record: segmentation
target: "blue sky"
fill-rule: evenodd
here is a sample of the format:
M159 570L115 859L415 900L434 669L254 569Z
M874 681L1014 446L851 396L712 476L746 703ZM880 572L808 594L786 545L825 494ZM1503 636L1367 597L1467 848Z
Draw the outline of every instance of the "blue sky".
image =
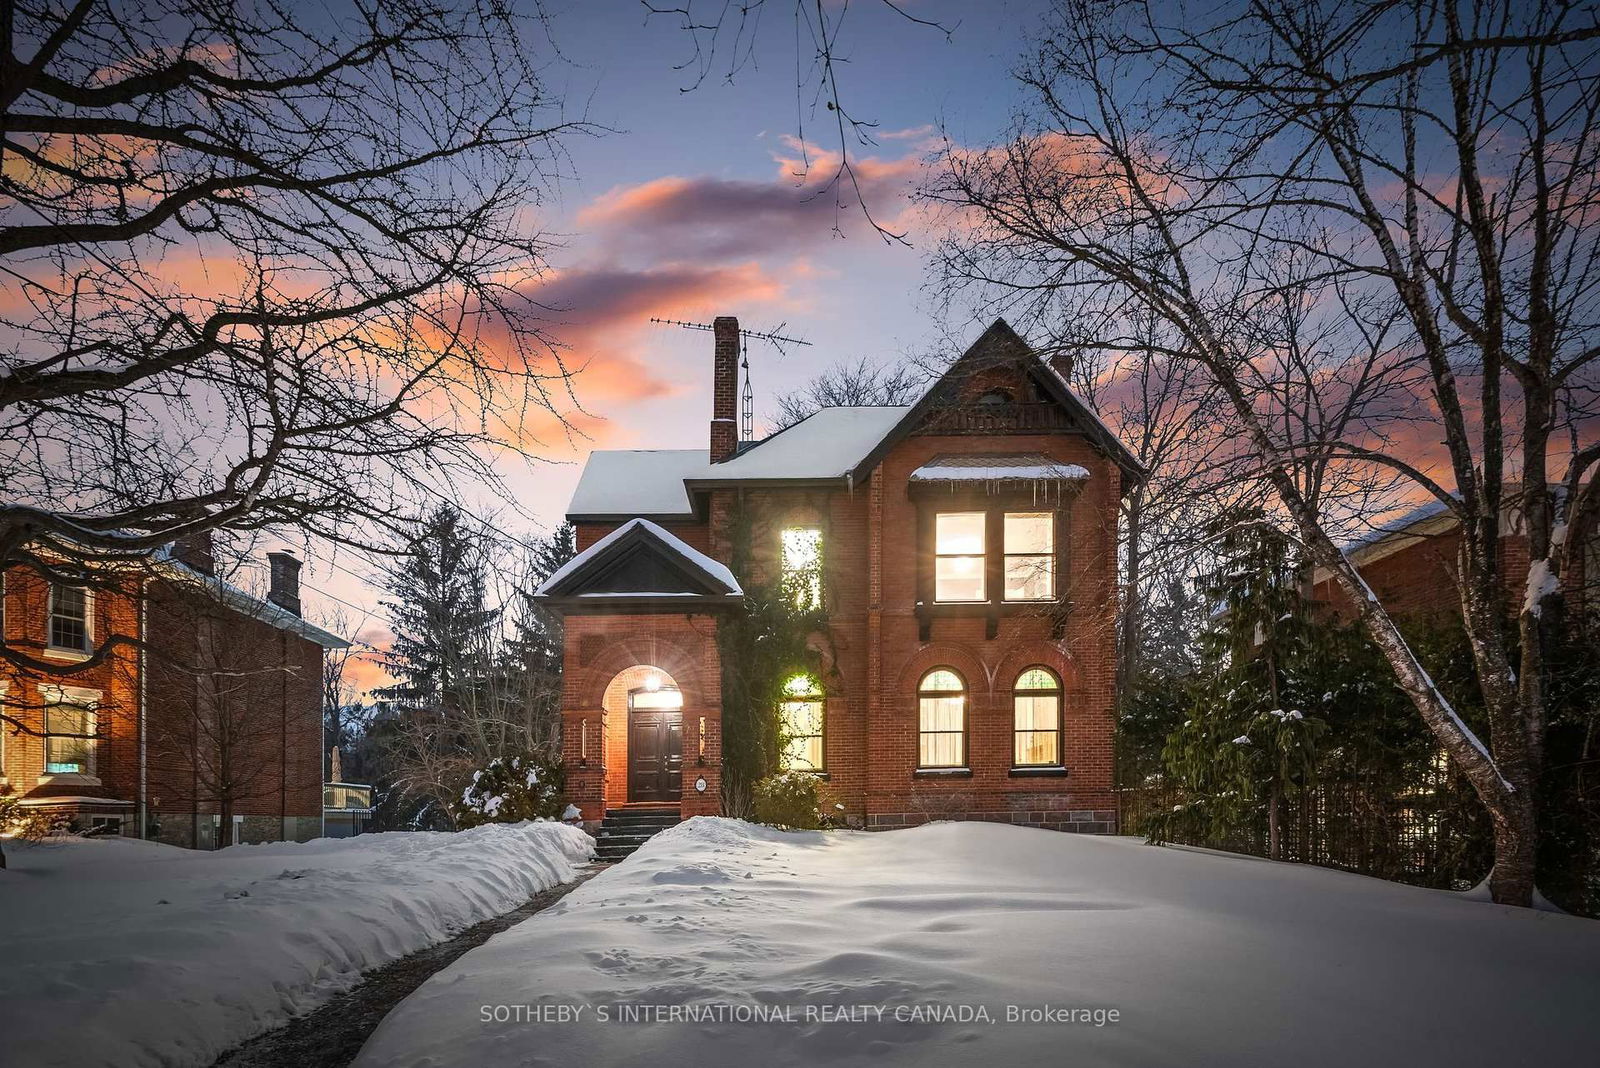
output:
M557 0L546 5L559 55L542 66L547 85L569 111L612 131L566 141L565 175L538 211L549 229L562 235L542 297L565 308L549 328L579 371L573 383L577 405L565 412L584 435L569 437L549 418L529 421L540 463L508 458L500 466L508 492L467 490L468 502L502 530L523 535L559 522L589 449L705 447L712 343L708 334L648 324L651 315L701 321L731 313L752 329L784 328L814 343L782 354L762 345L751 350L758 426L778 395L842 359L886 361L950 348L945 328L960 339L975 336L982 324L940 321L925 290L929 236L909 198L922 160L941 128L960 144L983 144L1004 130L1018 92L1008 74L1046 4L1008 0L979 4L912 0L906 10L954 28L951 36L904 20L877 0L857 0L844 9L839 75L845 107L878 125L877 146L854 146L873 213L890 224L907 226L909 244L887 244L865 226L854 203L837 213L814 186L833 170L823 161L808 178L795 174L799 125L822 154L837 152L838 137L821 110L797 116L794 7L788 0L769 0L752 57L729 84L725 56L696 89L693 72L674 68L692 56L692 43L669 16L649 18L636 0ZM307 601L314 616L342 610L344 626L377 645L386 642L372 564L346 553L333 560L312 558L306 568Z

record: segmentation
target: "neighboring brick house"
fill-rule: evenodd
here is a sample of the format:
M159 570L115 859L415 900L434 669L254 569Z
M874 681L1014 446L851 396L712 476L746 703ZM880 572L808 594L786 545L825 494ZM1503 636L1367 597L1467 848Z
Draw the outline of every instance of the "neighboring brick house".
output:
M3 575L3 638L8 645L35 661L67 667L84 662L113 636L128 638L95 666L53 675L0 664L0 699L7 715L25 725L0 724L0 793L19 797L23 806L60 816L85 829L103 829L195 848L213 848L224 841L308 840L322 834L322 665L324 651L347 643L300 618L298 560L288 553L271 553L272 590L264 601L217 578L207 538L125 563L109 588L91 590L49 583L32 570L14 566Z
M1462 611L1458 572L1461 532L1459 520L1441 501L1433 500L1386 524L1344 550L1380 601L1393 616L1423 620L1459 619ZM1600 585L1600 539L1592 528L1575 534L1576 552L1572 553L1564 570L1563 585L1570 620L1598 606L1594 593ZM1518 600L1507 609L1520 608L1520 584L1529 567L1527 539L1514 485L1502 510L1499 547L1500 566ZM1325 570L1318 567L1313 576L1313 597L1341 617L1354 617L1354 606Z
M912 406L829 408L759 442L736 441L738 321L721 317L714 323L714 393L709 450L597 451L590 456L569 508L580 554L543 584L538 596L565 616L563 746L569 795L589 822L627 805L680 805L683 816L720 812L721 680L716 628L744 594L727 564L743 548L755 583L786 577L794 596L820 599L828 624L812 640L821 670L795 675L781 709L789 742L784 762L825 775L851 822L880 829L938 818L970 818L1097 832L1115 832L1112 754L1119 496L1143 473L1130 453L1019 336L999 320Z

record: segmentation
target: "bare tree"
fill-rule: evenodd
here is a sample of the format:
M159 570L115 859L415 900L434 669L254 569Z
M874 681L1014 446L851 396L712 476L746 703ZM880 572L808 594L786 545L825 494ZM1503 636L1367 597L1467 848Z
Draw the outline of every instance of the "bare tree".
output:
M911 363L899 363L882 368L862 357L854 363L841 362L823 371L799 389L780 395L777 399L777 412L769 419L774 429L784 429L797 423L824 408L839 407L909 404L919 396L930 377L923 368Z
M114 587L127 572L126 558L200 531L290 526L308 536L377 547L391 539L399 521L454 477L492 478L487 450L518 441L529 409L555 411L568 384L560 355L539 332L538 310L522 287L543 269L546 244L529 211L561 160L561 136L581 129L540 86L538 22L499 4L346 1L312 13L273 4L216 4L195 0L76 0L65 4L6 4L0 11L0 269L6 277L0 331L0 567L24 566L67 584ZM114 635L77 668L48 667L55 674L91 668L131 637ZM23 670L45 669L17 648L0 647L0 656Z
M1495 901L1527 905L1533 897L1539 827L1536 806L1546 715L1546 654L1559 604L1570 531L1589 527L1600 446L1584 443L1595 400L1596 195L1600 69L1592 11L1566 4L1485 0L1227 5L1201 10L1064 1L1021 76L1036 102L1008 144L984 153L950 150L945 175L930 192L972 224L943 257L953 283L1046 290L1085 332L1112 346L1133 344L1129 322L1147 314L1172 334L1162 355L1194 362L1225 401L1233 430L1306 551L1347 596L1421 715L1493 817L1497 858L1489 881ZM1489 720L1486 746L1437 689L1385 608L1338 546L1344 531L1422 493L1460 520L1459 595ZM1498 545L1508 511L1525 523L1530 563L1509 565Z

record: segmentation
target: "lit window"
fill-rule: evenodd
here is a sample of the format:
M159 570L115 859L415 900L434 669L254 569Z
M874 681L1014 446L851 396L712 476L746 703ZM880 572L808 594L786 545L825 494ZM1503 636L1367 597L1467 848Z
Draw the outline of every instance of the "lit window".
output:
M986 515L982 512L961 512L957 513L937 513L935 521L935 600L941 602L980 602L986 599L985 566L985 533Z
M1050 512L1007 512L1004 517L1004 598L1008 601L1034 601L1051 600L1054 596L1054 514Z
M94 740L95 727L94 713L82 705L67 703L52 703L45 707L45 752L47 774L93 774Z
M824 707L822 694L812 678L806 675L796 675L785 684L785 698L781 705L781 721L783 736L783 747L781 765L784 770L819 771L824 770Z
M919 744L918 767L923 768L959 768L965 766L965 688L960 676L947 669L935 669L924 676L919 685Z
M53 584L50 591L49 606L49 647L87 652L91 634L89 623L89 593L85 588Z
M1019 767L1036 766L1057 766L1061 765L1060 728L1061 689L1057 678L1049 671L1036 667L1025 670L1019 677L1014 687L1014 747L1013 764Z
M819 609L822 604L822 531L815 528L787 528L782 531L782 573L784 586L795 607L806 610Z

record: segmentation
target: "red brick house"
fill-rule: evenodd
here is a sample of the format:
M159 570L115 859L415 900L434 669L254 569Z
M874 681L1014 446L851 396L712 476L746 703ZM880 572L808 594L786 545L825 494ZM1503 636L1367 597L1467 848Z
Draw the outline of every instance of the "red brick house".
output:
M882 829L942 818L980 819L1094 832L1115 832L1112 755L1118 505L1121 493L1143 474L1134 458L1055 371L999 320L912 406L830 408L757 442L736 440L738 321L719 317L714 326L714 391L709 450L595 451L587 462L569 509L580 553L541 587L538 596L565 616L563 751L570 797L589 823L630 806L680 806L683 816L720 812L721 694L717 625L745 594L727 564L742 547L752 582L787 578L787 587L822 604L827 626L811 640L821 666L791 679L783 706L787 766L824 774L851 822Z
M127 562L118 581L94 590L49 583L31 569L13 567L4 574L2 638L29 659L63 669L35 671L0 663L0 699L7 715L23 726L0 722L0 794L79 825L196 848L212 848L227 841L309 840L322 834L322 662L324 651L346 643L300 617L298 562L290 553L271 553L272 591L262 600L216 577L208 540ZM117 645L99 663L69 671L116 635L136 641Z
M1391 615L1416 619L1459 619L1462 611L1458 572L1461 531L1459 519L1439 501L1432 500L1382 526L1344 550ZM1573 550L1561 577L1570 620L1582 620L1596 605L1595 590L1600 587L1600 530L1576 531ZM1499 555L1502 572L1515 583L1527 574L1529 560L1527 538L1517 495L1508 491L1500 526ZM1339 616L1354 617L1354 606L1326 571L1318 567L1313 576L1313 596Z

